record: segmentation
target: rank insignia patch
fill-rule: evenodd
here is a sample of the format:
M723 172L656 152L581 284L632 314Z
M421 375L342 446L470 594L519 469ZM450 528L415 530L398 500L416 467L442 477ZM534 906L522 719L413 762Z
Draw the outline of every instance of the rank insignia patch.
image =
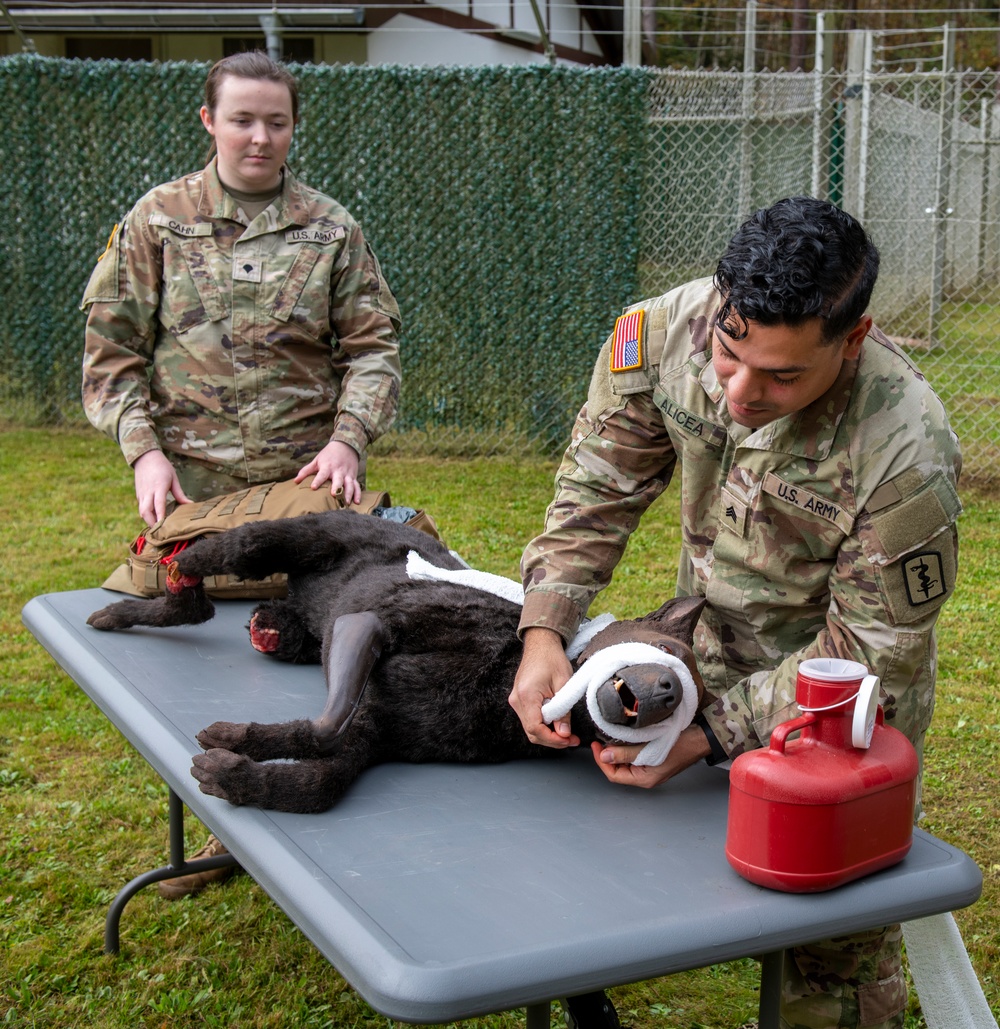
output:
M616 321L611 349L610 368L611 372L620 372L640 368L642 364L641 341L644 310L638 310L621 315Z
M241 259L234 260L233 269L233 279L236 281L245 281L259 284L262 280L262 261L259 259L251 258Z
M945 581L941 557L939 553L932 551L928 551L917 554L910 555L903 560L904 581L910 604L914 606L925 603L942 595L947 591L947 585Z

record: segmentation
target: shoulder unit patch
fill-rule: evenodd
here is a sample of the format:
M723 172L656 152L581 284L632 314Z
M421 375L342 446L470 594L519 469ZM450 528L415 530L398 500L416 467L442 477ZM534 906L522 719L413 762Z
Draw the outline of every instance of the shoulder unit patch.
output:
M935 599L945 594L949 588L945 578L941 553L935 551L925 551L907 556L903 562L903 573L905 586L910 604L916 606Z
M644 310L640 309L622 314L615 322L610 359L610 372L615 373L636 369L642 367L642 335Z
M115 223L113 227L104 252L99 256L97 260L100 261L113 249L120 227L120 223Z

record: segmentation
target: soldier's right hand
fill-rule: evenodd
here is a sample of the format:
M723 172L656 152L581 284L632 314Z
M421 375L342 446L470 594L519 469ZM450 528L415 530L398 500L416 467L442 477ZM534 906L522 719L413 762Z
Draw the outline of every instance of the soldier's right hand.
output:
M167 494L172 493L177 503L181 504L190 502L180 485L176 472L162 451L155 449L142 454L134 463L133 467L139 515L151 528L167 514Z
M524 652L509 699L509 704L517 714L528 737L533 743L558 749L579 746L579 737L573 735L568 715L558 721L551 728L543 721L542 705L556 693L572 675L572 668L565 654L561 637L553 630L536 627L525 630L524 638Z

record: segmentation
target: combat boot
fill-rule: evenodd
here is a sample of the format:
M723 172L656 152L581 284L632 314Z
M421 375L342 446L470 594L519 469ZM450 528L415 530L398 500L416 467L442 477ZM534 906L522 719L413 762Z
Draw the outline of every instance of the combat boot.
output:
M224 883L240 869L234 858L233 863L160 881L158 885L158 891L161 897L172 900L199 893L212 883ZM201 859L225 855L229 853L225 846L213 833L204 846L187 861L192 862Z

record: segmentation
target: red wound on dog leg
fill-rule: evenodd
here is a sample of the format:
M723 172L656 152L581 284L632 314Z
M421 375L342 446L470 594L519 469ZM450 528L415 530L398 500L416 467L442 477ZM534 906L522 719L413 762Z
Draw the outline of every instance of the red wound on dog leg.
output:
M270 653L278 650L279 634L277 629L261 627L258 623L258 615L255 614L251 620L250 627L250 637L252 646L259 652Z
M170 563L167 569L166 583L166 587L169 592L173 594L178 594L185 588L191 588L199 584L201 580L200 576L185 575L179 572L176 561Z

